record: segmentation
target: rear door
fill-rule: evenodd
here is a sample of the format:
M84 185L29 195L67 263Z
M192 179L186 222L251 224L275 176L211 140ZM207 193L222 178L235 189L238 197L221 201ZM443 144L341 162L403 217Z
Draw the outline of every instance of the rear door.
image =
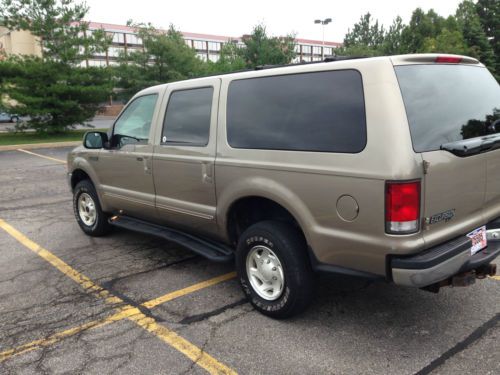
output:
M220 78L206 78L172 84L168 85L159 121L161 128L160 138L154 149L153 167L154 171L154 182L156 190L156 208L159 219L167 225L189 228L209 234L216 232L216 221L215 217L216 205L214 169L216 146L217 114L220 84Z
M500 89L496 81L486 68L476 62L471 64L449 63L455 60L443 60L447 63L436 63L433 56L433 61L426 64L407 64L394 67L396 72L406 109L414 151L421 154L425 171L422 190L425 221L423 234L425 241L429 245L463 234L482 225L488 220L500 215L500 150L482 146L495 138L500 129L495 123L500 117Z

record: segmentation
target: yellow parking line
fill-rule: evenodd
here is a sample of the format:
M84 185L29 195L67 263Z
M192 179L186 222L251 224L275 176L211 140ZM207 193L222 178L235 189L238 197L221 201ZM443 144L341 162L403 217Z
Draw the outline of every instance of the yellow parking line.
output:
M143 315L136 315L129 318L147 331L154 334L165 342L185 355L198 365L206 370L211 374L236 374L236 372L228 367L222 364L214 358L199 348L166 327L158 324L154 319Z
M39 157L43 158L60 163L66 164L66 160L65 162L64 160L51 157L33 152L27 150L21 149L17 149L17 151L24 152L24 153Z
M89 322L85 324L59 332L45 338L37 340L31 342L3 352L0 352L0 363L6 360L15 355L21 354L54 344L64 339L65 338L73 336L83 331L88 330L94 328L101 327L114 321L106 319L104 320L94 321Z
M236 277L236 272L231 272L202 282L190 286L186 288L169 293L165 295L143 303L142 306L150 309L179 297L189 294L194 292L228 280L232 279Z
M124 304L121 311L104 320L103 322L113 322L127 318L154 335L180 352L197 364L212 374L237 374L233 370L220 362L196 346L169 329L159 324L152 318L145 315L137 308L130 305ZM121 299L112 295L109 291L98 285L84 275L80 273L49 251L34 242L2 219L0 219L0 228L6 232L26 247L44 259L61 272L69 277L83 287L85 290L104 298L106 302L114 305L118 303L124 303ZM81 331L80 327L78 327L59 333L66 337ZM2 360L19 353L13 348L13 352L8 354L10 351L2 353ZM57 341L58 337L52 337L52 340L45 339L38 343L38 347L47 342L47 345L52 342ZM86 325L99 324L94 322L91 322ZM27 346L23 352L31 350ZM101 326L105 324L101 322ZM92 326L86 328L92 328Z
M92 321L79 326L56 333L43 339L35 340L31 342L0 353L0 363L15 355L21 354L44 347L48 346L80 333L87 330L101 327L110 323L129 318L132 315L137 313L136 309L127 307L119 310L117 313L101 320ZM189 294L231 279L236 278L236 272L231 272L190 286L164 295L141 304L141 306L150 309L164 303ZM28 242L25 244L33 245Z
M50 252L34 242L2 219L0 219L0 227L24 246L44 259L61 272L79 284L88 292L95 294L100 297L105 299L106 302L112 304L122 303L123 301L119 298L112 295L107 290L96 284L86 276L80 273Z

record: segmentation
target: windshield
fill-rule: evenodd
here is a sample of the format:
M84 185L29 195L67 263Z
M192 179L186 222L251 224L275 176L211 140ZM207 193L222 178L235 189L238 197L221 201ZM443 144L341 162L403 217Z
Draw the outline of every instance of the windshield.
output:
M454 65L433 65L408 65L395 67L405 106L409 123L414 150L420 152L439 150L441 145L500 132L500 86L486 68L474 66Z

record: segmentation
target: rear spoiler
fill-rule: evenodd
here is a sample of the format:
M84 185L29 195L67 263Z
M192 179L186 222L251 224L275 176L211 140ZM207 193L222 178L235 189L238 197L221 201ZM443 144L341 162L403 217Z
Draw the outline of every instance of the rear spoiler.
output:
M479 65L483 65L476 59L471 57L459 55L445 54L410 54L406 55L392 56L391 59L393 65L423 64L435 63L450 64L462 64Z

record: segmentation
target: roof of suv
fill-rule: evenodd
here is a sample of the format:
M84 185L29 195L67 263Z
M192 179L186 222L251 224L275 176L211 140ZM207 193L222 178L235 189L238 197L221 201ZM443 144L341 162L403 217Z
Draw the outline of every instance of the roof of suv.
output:
M242 76L242 78L248 75L255 76L258 71L267 72L262 74L257 74L257 76L272 75L272 73L277 73L288 74L302 72L304 68L314 66L318 68L328 66L331 64L342 64L346 69L351 62L388 60L394 65L426 64L433 63L462 64L484 66L476 59L468 56L445 54L404 54L406 55L383 56L371 57L357 56L353 57L339 56L334 56L326 57L324 61L307 62L284 65L269 65L259 66L254 69L248 69L193 78L185 80L177 81L170 83L201 80L208 78L224 77L228 76L232 78L236 76ZM147 88L139 92L140 95L155 93L159 91L169 83L159 85Z

